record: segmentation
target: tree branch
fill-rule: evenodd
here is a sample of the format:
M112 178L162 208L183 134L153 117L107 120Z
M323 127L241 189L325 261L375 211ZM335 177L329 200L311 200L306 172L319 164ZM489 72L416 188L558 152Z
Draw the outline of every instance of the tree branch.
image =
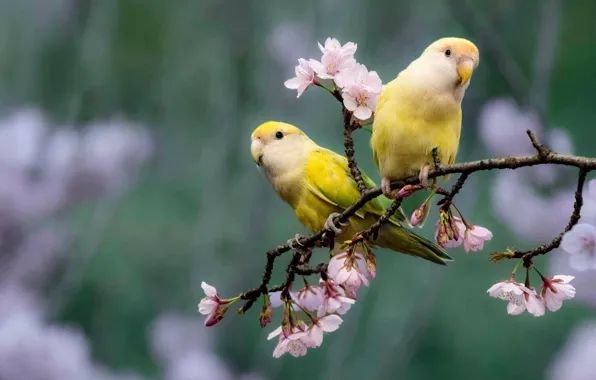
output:
M428 179L458 173L462 174L452 191L454 197L469 174L480 171L520 168L546 164L551 164L575 167L580 169L576 199L572 216L565 232L573 227L578 221L582 204L582 189L588 172L596 169L596 158L569 155L552 152L540 144L531 131L527 132L538 153L534 155L486 159L464 163L445 165L429 170ZM286 290L293 281L301 256L300 252L296 252L286 270L287 276L284 284L267 289L270 281L275 259L292 248L287 243L267 252L266 264L261 284L257 287L241 294L240 298L247 301L241 310L246 312L260 296L270 291ZM369 201L382 194L381 187L364 189L358 200L342 212L334 221L344 223ZM531 251L515 252L509 258L521 258L527 255L526 262L531 263L531 259L535 256L546 253L559 246L562 234L552 242ZM325 228L307 237L295 239L295 242L306 249L311 248L320 242L325 232ZM399 207L397 199L382 217L368 229L374 228L378 230ZM391 182L391 188L395 190L408 184L413 185L419 184L418 175L399 181Z
M366 230L360 233L363 238L368 240L372 237L374 241L377 236L378 231L397 211L401 205L403 198L397 197L383 215L373 224Z
M573 210L566 228L555 238L547 244L544 244L534 249L526 251L513 251L508 258L519 258L523 259L525 268L529 268L533 263L533 258L539 255L545 254L559 247L564 234L573 228L580 220L581 209L583 205L583 189L588 172L585 168L580 168L575 196L575 200Z
M452 188L451 192L447 193L447 195L438 202L437 205L440 205L443 211L448 211L451 205L454 198L459 192L462 188L470 173L461 174L456 183Z
M354 124L359 126L359 123L357 122L352 123L352 113L344 107L343 108L344 132L344 144L346 156L348 161L348 165L352 176L356 182L358 187L361 194L367 187L365 184L358 166L355 156L354 144L352 136L352 131L358 128L353 128Z

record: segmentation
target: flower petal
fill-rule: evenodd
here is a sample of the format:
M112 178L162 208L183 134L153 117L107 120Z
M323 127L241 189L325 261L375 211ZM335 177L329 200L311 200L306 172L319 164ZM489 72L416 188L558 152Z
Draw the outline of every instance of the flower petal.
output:
M284 86L289 89L298 89L303 82L304 82L301 78L295 77L294 78L284 81Z
M208 297L213 297L217 296L217 292L216 288L210 285L203 281L201 284L201 286L203 290Z
M343 322L342 318L337 315L332 314L324 317L319 320L319 324L323 332L332 332L338 329L342 322Z
M522 300L518 300L521 302L517 303L513 302L509 302L507 306L507 310L508 314L513 315L518 315L522 313L526 308L525 304Z
M594 244L596 241L596 227L585 223L581 223L576 225L569 231L563 236L561 243L561 247L566 251L571 254L578 254L584 252L587 244Z
M282 331L282 326L280 326L277 328L268 335L267 340L270 340L274 338L275 337L280 335Z
M365 120L369 119L372 115L372 110L369 108L361 105L357 107L353 114L357 118L361 120ZM346 108L348 108L347 106L346 104Z
M274 358L278 358L282 356L284 354L288 352L288 347L289 341L285 339L280 339L277 345L274 350L273 355Z

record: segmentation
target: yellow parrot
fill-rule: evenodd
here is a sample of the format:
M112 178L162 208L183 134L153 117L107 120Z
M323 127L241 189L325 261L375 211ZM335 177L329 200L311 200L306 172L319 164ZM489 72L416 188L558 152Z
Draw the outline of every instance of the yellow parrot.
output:
M346 157L319 146L298 128L289 124L273 121L269 121L256 128L251 137L251 151L253 158L282 199L292 207L299 221L313 233L325 228L333 230L336 234L335 240L337 249L345 241L351 239L355 234L368 228L382 215L391 202L386 197L379 197L370 201L343 225L343 230L333 224L333 219L359 198L360 194L356 183L351 176ZM408 229L406 219L401 209L380 230L375 245L422 258L442 265L452 260L441 247ZM374 187L374 182L363 173L362 174L367 186Z
M395 198L390 189L390 182L418 174L422 185L428 187L428 170L433 163L432 152L436 147L440 162L444 164L452 164L456 158L460 137L462 116L461 103L473 72L479 63L479 51L473 43L465 39L450 37L440 39L428 46L419 58L415 60L392 81L385 86L379 98L375 112L371 142L375 162L381 173L383 193L390 198Z

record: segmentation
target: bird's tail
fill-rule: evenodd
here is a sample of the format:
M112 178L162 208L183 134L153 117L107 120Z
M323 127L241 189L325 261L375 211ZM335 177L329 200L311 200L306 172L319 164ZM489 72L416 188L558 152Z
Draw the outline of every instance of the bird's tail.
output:
M413 231L399 225L391 223L387 223L379 232L378 238L374 243L380 247L387 248L402 253L422 258L441 265L447 265L446 262L454 260L439 245L417 234Z

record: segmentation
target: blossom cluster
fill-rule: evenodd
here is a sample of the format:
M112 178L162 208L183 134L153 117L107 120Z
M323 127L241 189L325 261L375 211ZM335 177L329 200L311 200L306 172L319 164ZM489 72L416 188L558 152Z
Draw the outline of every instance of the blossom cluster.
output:
M518 315L527 310L531 314L535 316L541 316L545 314L546 309L552 311L556 311L560 309L563 301L575 297L575 288L570 283L574 277L566 275L557 275L551 278L542 277L543 282L540 293L530 286L527 280L525 285L515 282L513 274L510 279L497 283L487 290L488 294L493 297L508 301L507 310L508 314L514 315Z
M350 247L343 252L338 253L331 258L326 273L321 276L318 285L311 285L305 279L304 287L295 292L289 291L286 296L282 296L282 292L273 292L266 295L260 315L260 323L263 328L272 321L273 308L283 307L282 324L268 335L268 340L279 338L273 354L276 359L286 353L295 357L304 356L309 348L319 347L322 343L324 334L337 330L343 321L340 316L348 312L357 299L356 292L362 285L369 287L369 277L374 278L376 274L376 259L374 254L363 242ZM213 287L203 282L202 286L207 296L199 303L199 312L207 316L205 323L209 327L222 319L229 306L238 299L221 299Z
M526 310L536 316L544 315L546 309L553 311L560 310L563 301L574 298L576 293L575 287L570 284L575 276L563 275L557 275L551 278L545 277L538 272L543 280L540 293L531 287L527 279L525 285L515 282L512 274L510 279L496 284L488 290L489 295L508 301L507 310L509 314L517 315L522 313ZM569 264L574 270L582 271L596 269L596 228L593 221L588 217L587 220L580 219L580 223L575 225L567 232L563 236L561 240L561 248L569 254ZM588 190L584 197L588 216L592 214L590 208L596 208L596 180L591 180L588 184Z
M297 90L297 97L301 96L309 86L315 85L327 88L331 92L336 91L341 94L345 108L352 112L357 119L366 120L372 116L376 107L379 96L383 87L382 81L375 71L368 71L365 65L359 63L353 58L358 46L354 42L349 42L343 45L336 38L327 38L324 45L318 44L322 54L321 60L311 59L307 60L302 58L298 60L299 64L295 68L295 77L284 82L287 88ZM325 87L320 80L330 80L333 84L333 90Z

